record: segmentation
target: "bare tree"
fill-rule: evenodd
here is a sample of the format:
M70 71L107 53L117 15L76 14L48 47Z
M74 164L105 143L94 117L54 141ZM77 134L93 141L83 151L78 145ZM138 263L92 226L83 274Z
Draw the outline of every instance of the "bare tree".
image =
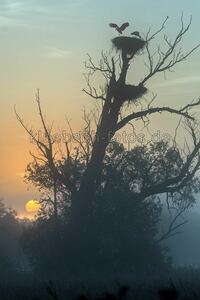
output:
M53 146L54 142L51 137L51 128L47 128L40 104L39 91L36 97L41 122L48 141L45 143L37 139L37 138L24 122L17 112L16 113L18 120L36 144L42 156L38 157L32 156L39 160L45 160L51 170L54 180L62 183L71 194L72 223L78 228L84 228L91 216L95 200L95 194L98 188L100 181L106 149L115 133L131 122L142 121L147 126L149 122L149 117L159 113L169 113L194 122L195 118L192 109L199 106L200 99L178 108L167 106L154 106L154 97L148 101L144 106L142 103L144 95L148 93L147 84L151 78L158 74L169 72L178 64L185 61L199 46L199 44L184 54L179 46L191 25L191 19L185 27L182 16L180 29L173 40L164 35L164 48L159 45L156 52L152 53L150 48L152 41L162 33L166 25L168 17L163 23L161 27L153 33L149 30L147 34L142 38L138 36L129 37L125 36L116 37L112 41L113 45L116 49L117 53L110 56L102 52L101 58L99 64L95 64L90 56L85 64L87 74L85 75L87 86L83 91L95 100L102 102L102 110L98 121L96 124L96 131L94 139L91 139L89 144L84 145L81 141L77 140L86 158L86 166L80 180L75 178L71 173L77 161L79 153L74 156L70 153L68 145L66 143L66 149L68 168L69 172L64 173L60 172L56 165L53 150ZM184 163L177 174L151 186L144 187L134 196L138 198L145 198L159 194L166 193L173 193L182 189L187 182L191 180L199 169L200 163L199 155L200 145L200 141L193 131L193 147L186 156ZM136 56L145 53L147 54L148 64L147 74L136 84L127 84L127 76ZM92 85L92 77L95 73L99 73L103 76L105 83L103 87L97 88ZM85 115L87 128L90 128L90 122ZM126 109L128 104L129 107L128 114ZM70 128L72 135L74 131Z
M67 124L70 135L69 140L62 132L59 137L53 131L53 126L48 126L44 115L42 111L40 97L40 92L38 88L35 99L42 129L39 133L28 124L27 125L15 109L16 118L31 138L31 142L36 145L37 153L29 152L34 161L27 165L25 176L25 181L32 184L39 189L42 194L40 202L45 208L50 205L53 206L54 216L57 220L58 214L59 198L66 198L69 206L73 203L68 199L73 199L79 189L83 172L87 167L89 163L94 136L93 129L97 126L99 110L97 106L88 113L83 108L83 120L84 124L82 129L78 134L73 131L70 121L67 118Z
M79 192L79 196L77 202L78 208L86 217L90 212L90 208L92 204L99 181L106 149L111 139L115 134L119 130L130 122L140 120L148 123L149 117L158 113L170 113L176 116L181 116L187 119L195 121L191 109L200 105L200 100L194 101L180 108L173 108L168 106L160 107L153 106L154 100L150 100L146 106L139 110L135 104L141 103L143 97L148 91L146 85L151 78L156 75L167 71L171 71L173 67L187 59L199 46L199 44L184 54L179 46L184 36L189 29L191 24L191 18L188 24L184 26L182 16L181 21L181 27L174 40L171 40L164 34L165 51L159 45L156 53L151 54L150 49L151 41L161 33L165 27L168 17L163 23L160 29L150 35L150 30L144 38L123 36L114 38L112 42L115 47L121 54L110 58L103 53L99 65L95 64L90 56L88 62L85 66L88 70L87 79L87 88L84 92L97 100L101 99L103 102L103 107L99 123L97 127L96 134L89 163L87 168L83 176ZM188 156L178 175L161 183L143 190L140 192L139 197L148 197L156 194L176 191L182 187L195 173L199 167L199 160L194 166L193 163L198 155L200 146L200 141L196 145ZM132 60L139 54L143 53L145 49L148 57L148 72L140 82L136 85L131 85L126 83L127 74L131 66ZM106 79L105 88L99 91L91 85L91 77L98 72ZM123 113L123 109L128 103L132 110L126 116L122 117Z

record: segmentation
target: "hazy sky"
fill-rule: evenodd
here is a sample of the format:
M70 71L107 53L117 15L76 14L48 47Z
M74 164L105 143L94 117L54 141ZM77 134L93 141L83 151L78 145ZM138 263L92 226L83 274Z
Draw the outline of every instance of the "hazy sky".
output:
M190 31L185 37L183 46L186 50L200 42L199 30L200 26L200 0L170 0L166 1L160 0L67 0L0 0L0 38L1 42L0 53L0 66L1 70L0 85L0 99L1 103L0 118L0 195L11 205L23 213L24 203L29 199L39 197L32 189L27 190L27 186L23 182L22 175L27 164L30 159L29 151L31 147L27 136L17 122L13 111L14 103L20 113L28 123L39 129L36 111L34 104L34 97L36 89L40 87L43 106L49 121L54 120L56 127L61 128L65 126L65 116L71 117L74 128L79 129L82 108L92 106L94 102L80 92L84 86L83 75L85 55L89 53L97 60L102 49L111 49L110 39L116 35L113 29L107 27L110 22L122 23L127 20L131 25L127 30L127 34L135 30L145 33L150 26L154 29L158 28L166 16L170 17L165 33L173 38L180 27L180 16L183 11L185 23L189 20L190 15L194 16ZM162 75L157 77L147 85L156 93L161 104L165 103L181 105L192 99L197 98L200 94L200 49L186 62L176 68L176 73L168 74L165 80ZM157 123L157 127L162 128L172 122L169 115L163 122ZM140 63L138 72L142 75L144 68Z

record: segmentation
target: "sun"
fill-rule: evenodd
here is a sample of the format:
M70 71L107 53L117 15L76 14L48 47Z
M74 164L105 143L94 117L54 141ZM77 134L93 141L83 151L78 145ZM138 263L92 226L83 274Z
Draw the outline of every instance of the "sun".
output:
M26 203L25 208L28 213L37 213L41 206L39 202L36 200L30 200Z

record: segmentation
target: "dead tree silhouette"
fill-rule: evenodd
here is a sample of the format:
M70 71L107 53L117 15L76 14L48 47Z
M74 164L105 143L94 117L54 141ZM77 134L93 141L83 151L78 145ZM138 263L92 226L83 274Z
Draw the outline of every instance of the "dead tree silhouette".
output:
M88 251L95 252L93 248L94 242L98 234L95 230L95 211L99 205L96 202L96 193L99 187L106 150L111 140L117 132L132 122L141 121L148 127L150 117L158 114L165 113L188 120L195 124L195 117L191 110L200 106L200 99L193 101L177 108L166 105L164 106L154 105L155 101L155 95L143 103L143 98L148 92L147 83L156 75L164 73L171 70L180 63L185 61L199 46L199 44L184 54L180 49L183 38L190 28L192 19L189 22L185 27L182 16L180 29L173 40L164 35L165 51L158 46L156 54L152 52L150 46L152 41L165 29L168 16L159 29L152 34L149 29L144 39L140 39L137 37L118 37L112 40L113 46L116 48L118 55L114 54L111 57L102 52L102 56L99 64L95 64L91 57L88 54L88 60L85 65L87 71L86 78L87 88L83 90L85 94L97 101L102 101L102 110L97 125L96 131L88 161L86 168L81 178L77 180L69 174L62 174L56 166L55 161L53 147L54 142L44 120L38 94L37 101L39 114L47 139L46 144L39 140L33 133L32 129L27 126L16 111L17 119L34 141L39 150L42 157L48 164L54 177L65 186L71 194L71 215L69 227L69 234L73 231L73 239L77 243L72 243L77 252L77 257L79 257L81 246L83 255L88 256ZM143 186L143 188L134 194L134 199L145 199L159 194L167 194L172 195L178 191L182 191L187 183L194 178L200 167L200 141L197 135L191 126L191 135L193 143L193 147L186 156L183 164L177 174L171 176L167 176L158 182L148 186ZM127 84L127 76L130 69L137 56L146 53L148 61L148 67L147 72L139 82L134 84ZM92 86L91 80L94 73L100 73L105 80L105 86L98 89ZM115 28L120 34L129 24L125 23L120 27L111 23L111 27ZM70 157L70 153L66 152L72 165L75 161ZM129 104L130 109L127 113L127 104ZM89 250L87 245L91 246Z

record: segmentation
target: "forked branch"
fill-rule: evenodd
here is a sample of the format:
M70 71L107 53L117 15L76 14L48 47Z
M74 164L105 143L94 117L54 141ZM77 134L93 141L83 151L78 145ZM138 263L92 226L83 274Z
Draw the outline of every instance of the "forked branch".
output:
M185 117L187 119L194 121L194 118L189 112L191 109L199 105L200 105L200 99L199 99L195 102L193 102L179 109L176 109L168 107L150 107L147 109L142 110L137 112L132 113L125 117L117 123L116 127L116 131L121 129L122 128L131 121L141 119L148 116L153 115L151 114L166 112L176 115Z
M184 36L190 28L192 20L192 16L190 19L188 24L184 27L183 18L182 14L181 21L181 28L176 36L173 41L170 41L166 34L164 37L164 41L166 45L167 50L162 50L160 45L157 50L154 54L151 54L149 43L152 39L164 29L168 19L167 17L160 29L150 36L150 29L145 38L147 42L146 44L146 48L148 60L148 66L149 72L140 83L143 85L152 77L156 74L167 71L172 71L172 68L179 63L187 59L194 51L200 47L200 44L194 47L186 53L182 53L181 47L179 46ZM156 55L156 63L154 59Z

